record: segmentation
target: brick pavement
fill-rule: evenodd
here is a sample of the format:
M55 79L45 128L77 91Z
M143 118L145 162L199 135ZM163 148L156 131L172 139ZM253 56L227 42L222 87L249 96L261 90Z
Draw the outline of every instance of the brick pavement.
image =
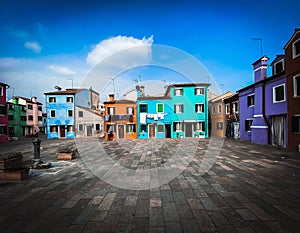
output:
M130 190L116 187L100 179L91 172L80 157L70 162L56 161L55 155L58 145L65 143L74 143L74 141L50 140L43 139L42 159L47 162L52 161L55 167L47 171L37 170L32 170L29 178L25 181L13 183L5 182L0 182L0 232L182 232L300 232L300 154L293 151L239 141L226 140L221 152L212 168L205 175L200 175L194 172L197 161L202 159L209 140L202 139L199 141L197 153L188 167L178 176L162 186L147 190ZM115 161L121 160L123 166L132 169L158 167L170 160L176 146L176 140L170 140L164 150L158 150L155 146L159 142L155 140L146 146L145 141L102 142L103 150ZM1 147L0 151L22 151L27 159L30 160L32 147L29 139L22 142L12 143ZM134 148L140 148L142 154L133 154L127 153ZM89 142L84 142L82 147Z

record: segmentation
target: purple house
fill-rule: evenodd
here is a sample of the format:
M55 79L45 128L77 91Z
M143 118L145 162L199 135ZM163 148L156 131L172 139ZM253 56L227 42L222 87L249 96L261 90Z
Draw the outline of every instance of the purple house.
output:
M254 71L254 83L242 89L238 90L240 106L240 137L241 139L250 141L255 143L276 145L286 147L287 143L287 112L286 89L286 78L284 66L284 55L278 55L271 64L272 68L272 76L267 78L267 67L269 58L265 56L262 57L252 64Z

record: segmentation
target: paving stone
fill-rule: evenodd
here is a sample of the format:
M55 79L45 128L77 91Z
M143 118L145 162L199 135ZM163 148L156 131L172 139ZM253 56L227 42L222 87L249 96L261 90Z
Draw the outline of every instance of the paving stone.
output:
M263 221L270 221L274 220L274 217L273 217L267 213L262 209L258 207L258 206L253 203L244 203L245 207L247 207L255 216Z
M161 190L160 193L160 197L161 195L162 202L167 203L174 203L174 199L172 193L172 191L170 190Z
M83 233L97 233L100 229L102 225L102 222L88 222L85 226L82 232Z
M173 191L173 196L174 200L177 205L183 204L187 204L187 202L183 192L179 192L175 191L174 193Z
M175 203L164 203L163 205L163 209L164 221L179 221L179 217L177 212L176 209Z
M134 216L139 217L149 217L149 200L139 199L138 198L136 209L136 215ZM152 205L151 207L156 207ZM160 206L155 206L158 207Z
M125 205L126 206L136 206L138 197L136 196L129 196L126 198Z
M219 208L213 203L211 199L207 197L208 198L200 198L201 203L205 209L209 211L209 210L213 211L214 210L218 210Z
M98 211L105 211L109 210L110 207L113 202L115 197L116 197L117 194L115 193L108 193L103 199L97 210Z
M150 198L150 207L161 207L162 205L162 203L161 198Z
M191 219L183 219L181 220L181 224L183 231L183 232L196 233L200 232L200 230L196 221L197 220Z
M200 200L198 199L194 199L195 198L191 199L187 199L187 201L191 209L204 209L203 205L202 205Z
M181 218L192 218L194 217L190 207L187 205L176 205L176 211L180 219Z
M236 212L245 220L255 220L257 219L255 215L251 213L248 209L235 209Z
M161 207L150 207L149 210L149 225L150 227L155 226L164 226L164 224L163 211Z
M148 217L144 217L140 218L141 217L138 217L134 218L134 219L132 231L135 232L147 232L149 228L149 219Z
M82 225L87 223L94 214L94 213L96 210L98 206L96 205L87 205L82 211L78 217L77 217L73 223L73 224L77 224Z
M205 210L193 210L193 213L195 217L196 221L197 221L201 231L208 232L215 231L217 230L212 221Z
M181 227L181 226L180 222L167 222L166 221L165 226L166 233L182 233L183 231Z

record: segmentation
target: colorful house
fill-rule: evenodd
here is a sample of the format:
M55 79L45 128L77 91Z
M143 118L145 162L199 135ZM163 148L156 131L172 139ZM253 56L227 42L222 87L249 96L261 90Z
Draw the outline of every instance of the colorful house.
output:
M210 123L211 129L210 127L211 132L210 135L212 136L225 137L226 129L226 110L224 100L225 99L233 95L233 93L229 92L227 92L223 94L212 99L208 102L210 110L209 115L210 113Z
M231 138L237 139L240 137L239 134L240 129L239 108L239 97L238 93L224 99L225 109L226 129L226 137Z
M172 124L171 117L173 113L173 108L171 102L170 96L166 96L146 97L144 96L137 99L138 123L139 128L138 131L138 138L171 138L171 134Z
M287 115L288 121L287 123L288 127L288 147L293 149L297 149L300 153L300 28L297 28L287 43L284 48L285 52L285 59L284 61L286 73L286 84L288 104L288 117Z
M76 124L75 120L77 117L81 117L81 112L75 108L78 107L82 107L87 109L98 110L99 106L99 94L90 88L91 89L85 89L71 89L61 90L53 92L43 93L46 95L47 111L47 132L48 138L75 138L76 135L75 130L82 131L81 124ZM101 120L96 117L91 125L86 125L87 127L92 126L93 128L96 124L100 124ZM86 114L82 114L83 118ZM80 131L79 135L82 133ZM93 135L93 129L92 132Z
M8 86L8 85L2 82L0 82L0 142L6 142L8 138L8 116L6 106L6 90Z
M114 94L109 94L109 101L104 102L105 106L105 114L106 112L104 125L105 135L105 140L122 139L137 139L137 131L136 102L129 100L114 100Z
M287 144L287 134L286 130L287 120L287 109L286 86L286 79L284 65L284 56L279 54L271 64L273 73L273 75L267 78L267 66L269 58L265 56L262 57L252 64L254 71L254 84L248 86L239 90L240 116L240 138L246 140L261 144L268 144L277 145L285 147Z
M33 136L38 134L41 130L42 133L44 131L43 127L42 118L42 103L38 102L36 97L28 98L16 96L7 102L8 108L9 130L9 137Z
M207 91L209 84L205 83L184 83L180 84L175 84L169 85L164 96L154 97L138 97L138 121L139 131L138 138L183 138L187 137L202 138L208 138L208 108Z

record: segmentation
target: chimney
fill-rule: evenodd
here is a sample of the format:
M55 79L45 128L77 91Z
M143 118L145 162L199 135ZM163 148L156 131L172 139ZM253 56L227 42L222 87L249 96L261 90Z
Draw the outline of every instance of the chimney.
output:
M37 97L33 96L32 95L31 101L34 103L38 102L37 101Z
M109 100L110 102L114 102L114 94L109 94Z
M260 81L266 78L267 76L267 67L269 58L265 56L263 56L252 64L254 72L254 81L255 83Z

